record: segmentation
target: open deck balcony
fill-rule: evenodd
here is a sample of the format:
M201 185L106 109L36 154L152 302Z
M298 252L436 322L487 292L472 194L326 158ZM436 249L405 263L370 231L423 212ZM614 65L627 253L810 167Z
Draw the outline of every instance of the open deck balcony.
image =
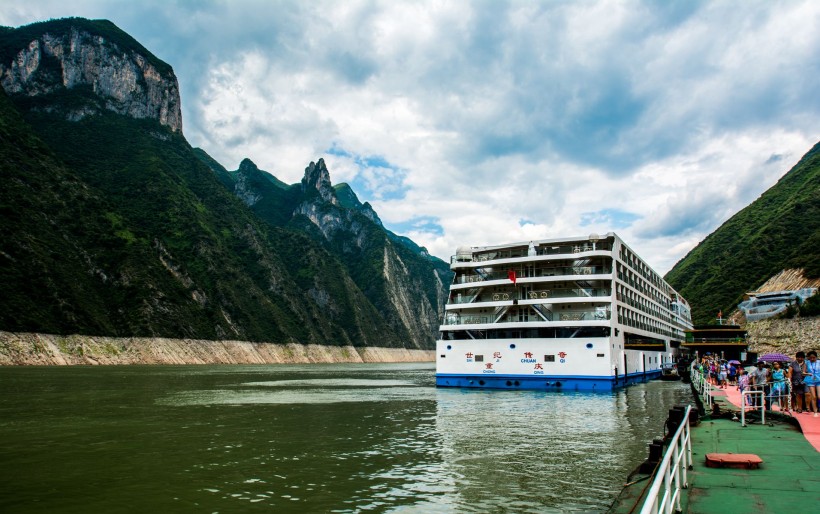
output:
M529 290L520 289L515 291L497 292L482 292L476 295L464 294L453 294L448 304L461 304L499 302L517 300L541 300L575 298L602 298L609 297L613 294L611 288L564 288Z

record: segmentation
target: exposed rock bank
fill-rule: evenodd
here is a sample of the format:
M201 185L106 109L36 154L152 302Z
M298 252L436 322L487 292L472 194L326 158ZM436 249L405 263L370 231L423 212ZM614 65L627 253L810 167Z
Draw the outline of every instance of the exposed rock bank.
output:
M747 336L749 344L749 350L759 354L771 352L779 352L792 355L799 350L807 351L812 350L820 350L820 317L812 317L808 318L776 319L768 319L746 324Z
M434 361L434 351L396 348L337 346L261 343L241 341L220 341L154 338L120 338L73 335L68 336L28 333L15 333L0 331L0 365L73 365L180 364L269 364L292 363L356 363L379 362L430 362Z

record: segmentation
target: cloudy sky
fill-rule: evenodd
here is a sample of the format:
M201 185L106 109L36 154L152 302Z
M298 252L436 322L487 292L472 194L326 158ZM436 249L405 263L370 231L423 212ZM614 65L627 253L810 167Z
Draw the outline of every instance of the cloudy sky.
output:
M0 24L15 26L51 18L75 16L110 19L175 69L182 92L184 133L192 145L201 147L231 170L246 156L287 183L299 182L308 163L324 157L334 183L349 182L362 200L371 202L387 227L427 247L433 254L446 259L461 245L479 245L615 231L660 273L665 273L705 236L771 186L820 140L820 1L802 1L483 1L224 1L0 0Z

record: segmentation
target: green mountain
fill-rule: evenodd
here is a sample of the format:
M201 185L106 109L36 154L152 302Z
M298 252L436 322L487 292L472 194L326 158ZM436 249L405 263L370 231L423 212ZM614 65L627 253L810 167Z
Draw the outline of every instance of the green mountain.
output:
M718 311L728 312L736 308L744 293L755 289L781 270L791 268L805 268L805 275L810 278L820 277L820 143L818 143L787 173L773 186L747 207L736 214L706 238L675 265L665 278L676 289L691 302L694 323L706 323L712 320Z
M0 30L0 142L0 278L4 291L0 298L0 330L123 336L144 336L431 348L435 337L428 320L410 319L420 308L437 310L431 300L443 298L439 261L423 268L407 267L407 277L380 276L371 280L392 282L372 287L398 292L405 303L392 298L380 305L352 274L349 259L315 234L315 226L293 214L309 198L319 207L320 191L285 185L246 161L236 172L228 172L201 150L192 149L183 136L178 87L173 70L108 21L69 19ZM431 290L404 290L404 284L436 282Z
M331 185L329 172L323 160L310 163L300 184L287 185L261 169L248 159L244 159L237 170L229 172L199 148L196 153L215 173L217 177L261 219L271 225L306 234L327 251L338 258L351 278L372 305L376 307L392 330L411 340L423 339L436 333L438 326L438 316L446 300L444 291L453 277L448 265L411 241L384 228L378 216L368 203L362 203L347 184Z

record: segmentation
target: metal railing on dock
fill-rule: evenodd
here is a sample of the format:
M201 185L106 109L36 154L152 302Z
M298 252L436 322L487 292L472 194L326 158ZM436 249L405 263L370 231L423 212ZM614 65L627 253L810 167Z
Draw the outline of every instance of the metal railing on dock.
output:
M761 412L761 423L765 425L765 394L763 390L754 390L748 389L741 392L741 425L745 427L746 425L745 417L748 404L751 403L753 408L752 410L759 408ZM751 402L747 402L747 400L754 396L759 396L760 398Z
M681 512L681 490L688 487L687 471L692 469L692 457L690 419L691 406L687 406L683 419L679 427L670 441L669 446L656 472L655 476L644 503L640 514Z
M764 383L740 386L741 398L741 405L740 409L742 413L748 409L755 410L760 406L771 405L776 401L781 410L792 412L792 385L790 379L770 381ZM714 401L712 391L720 388L708 379L708 373L702 373L693 365L690 371L693 384L702 397L705 407L712 408ZM747 401L751 396L760 396L760 403Z
M714 401L711 393L714 389L714 385L709 382L704 374L700 372L697 368L693 367L692 366L690 374L692 378L692 383L700 394L702 398L705 407L711 409Z

